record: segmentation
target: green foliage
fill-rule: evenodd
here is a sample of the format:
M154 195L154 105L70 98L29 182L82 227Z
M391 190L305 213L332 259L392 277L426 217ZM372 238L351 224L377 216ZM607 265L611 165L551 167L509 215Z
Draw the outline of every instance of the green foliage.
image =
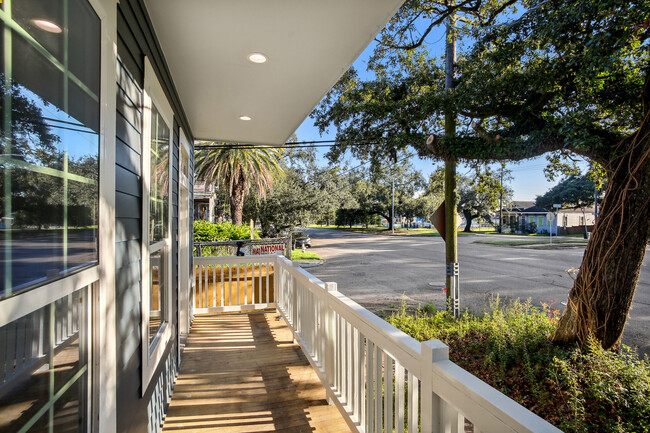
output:
M593 205L594 199L594 192L597 185L585 176L569 176L551 189L543 195L536 198L536 206L548 209L552 209L554 203L562 204L563 208L575 208L585 206Z
M573 416L562 423L561 427L567 431L584 432L598 431L617 432L650 432L650 365L647 359L640 359L637 353L624 346L621 354L604 350L596 339L591 338L583 351L573 351L569 359L555 358L553 365L556 371L557 379L563 386L568 396L568 400Z
M368 67L376 78L363 82L353 70L345 75L312 114L321 130L336 126L338 145L329 154L335 161L348 149L356 156L379 161L411 145L423 156L484 161L521 160L551 152L550 161L560 172L567 174L576 168L571 156L576 153L606 164L617 156L616 145L639 127L643 114L642 98L644 82L650 63L648 22L650 10L639 3L620 0L579 0L567 3L559 0L499 1L441 2L436 0L406 1L380 35L378 45ZM470 17L472 25L460 24L458 34L462 40L470 40L474 43L458 57L455 90L445 89L442 62L428 51L426 36L452 13ZM443 114L450 111L459 117L457 136L443 136ZM430 148L424 146L424 138L432 133L437 136ZM516 20L511 15L518 4L524 8ZM349 144L368 141L379 143L374 146Z
M194 221L193 225L194 237L194 242L212 242L236 240L251 239L250 227L246 225L238 226L228 222L220 223L212 223L205 221Z
M499 200L502 195L506 203L510 200L511 192L501 181L502 174L504 178L504 184L509 178L509 172L503 167L495 171L486 166L475 164L473 176L457 175L457 211L463 214L466 222L465 231L469 233L473 219L481 217L490 222L492 213L498 210ZM444 167L438 167L430 176L427 194L437 198L438 206L444 198Z
M283 178L284 172L280 164L282 156L279 150L270 148L238 148L230 143L202 143L213 147L196 151L196 175L198 179L205 181L207 185L216 185L227 193L230 205L232 222L236 224L242 224L242 211L245 198L252 186L259 197L265 198L267 191L271 191L275 180Z
M482 315L475 315L465 312L456 320L446 311L437 311L434 305L427 305L410 315L404 303L398 312L391 315L387 321L418 340L440 339L450 346L450 359L565 431L580 432L650 432L650 363L647 358L640 359L636 352L624 346L621 354L603 350L598 342L592 339L584 349L555 346L548 339L557 326L559 311L546 303L537 309L528 302L515 301L503 306L497 297L491 301L489 310Z
M357 222L371 224L375 221L371 218L364 220L364 216L378 215L384 217L390 224L391 220L393 193L394 195L395 215L414 216L418 211L414 198L415 194L426 186L421 173L413 168L406 155L394 163L386 162L378 163L373 171L359 172L353 173L350 180L351 184L352 194L358 204L356 208L349 210L347 214L353 213ZM357 209L356 214L352 210Z
M398 313L389 317L387 321L420 341L438 339L448 342L466 337L470 335L481 335L481 343L487 350L486 362L497 365L503 372L520 360L524 353L538 353L542 349L547 350L552 347L548 340L552 332L559 313L557 310L551 310L546 306L539 308L533 306L528 302L514 301L506 306L501 306L498 296L491 303L489 311L482 316L477 316L466 312L462 313L459 319L455 319L446 311L437 311L431 306L425 306L426 311L418 310L415 315L408 314L404 304Z
M246 219L250 218L261 223L263 236L275 236L284 232L292 231L295 226L308 224L312 219L312 210L318 199L315 189L295 168L285 168L285 177L277 182L273 191L264 199L260 197L250 196L245 203L244 212Z
M318 254L308 251L303 253L301 249L294 249L292 252L292 260L321 260L320 256L318 256Z

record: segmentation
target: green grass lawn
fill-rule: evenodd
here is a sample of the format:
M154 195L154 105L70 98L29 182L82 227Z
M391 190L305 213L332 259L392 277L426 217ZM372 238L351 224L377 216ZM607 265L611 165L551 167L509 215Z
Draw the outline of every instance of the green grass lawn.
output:
M548 236L547 238L532 240L480 240L473 242L475 243L495 245L504 246L517 246L540 245L546 245L550 244ZM586 245L588 242L580 240L558 238L554 237L552 242L555 244L565 244L582 245Z
M315 253L309 251L309 250L303 253L301 249L294 249L292 252L292 260L321 260L321 258Z

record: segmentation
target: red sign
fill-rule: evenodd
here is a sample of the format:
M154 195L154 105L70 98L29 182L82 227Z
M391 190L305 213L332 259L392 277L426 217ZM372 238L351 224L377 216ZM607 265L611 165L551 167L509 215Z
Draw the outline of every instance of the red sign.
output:
M271 244L269 245L253 245L251 248L251 255L259 255L272 254L285 255L285 244Z

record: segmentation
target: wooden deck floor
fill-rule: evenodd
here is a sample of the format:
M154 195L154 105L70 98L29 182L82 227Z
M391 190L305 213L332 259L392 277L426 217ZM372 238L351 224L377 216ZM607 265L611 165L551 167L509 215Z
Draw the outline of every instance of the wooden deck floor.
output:
M166 418L163 431L170 432L180 430L191 432L263 432L274 431L297 432L350 432L349 428L336 408L328 405L325 399L325 390L298 345L293 343L290 328L279 313L261 314L250 314L196 316L184 350L180 373Z

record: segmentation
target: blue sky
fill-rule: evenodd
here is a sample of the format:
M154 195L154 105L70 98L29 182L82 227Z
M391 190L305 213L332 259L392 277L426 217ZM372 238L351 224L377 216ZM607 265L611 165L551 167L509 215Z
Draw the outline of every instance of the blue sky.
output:
M557 184L561 179L557 178L553 181L547 181L542 170L547 166L545 156L524 161L517 164L509 164L508 168L512 170L513 180L507 185L514 190L514 201L526 201L535 200L536 195L541 195ZM334 139L336 131L331 127L329 133L320 135L311 118L307 118L299 127L296 132L299 141L304 141ZM430 33L427 39L429 52L440 55L444 48L444 28L441 26ZM367 61L371 54L374 46L374 41L360 56L353 65L358 72L361 79L371 79L372 75L366 71ZM412 157L412 164L427 177L440 163L435 164L430 160L422 160L417 157ZM321 165L327 165L328 161L323 157L328 148L318 148L317 152ZM458 50L460 53L467 44L460 40L458 44ZM461 174L467 172L467 167L462 166L457 170ZM351 160L353 165L358 165L359 161ZM583 170L586 168L586 164L582 164Z

